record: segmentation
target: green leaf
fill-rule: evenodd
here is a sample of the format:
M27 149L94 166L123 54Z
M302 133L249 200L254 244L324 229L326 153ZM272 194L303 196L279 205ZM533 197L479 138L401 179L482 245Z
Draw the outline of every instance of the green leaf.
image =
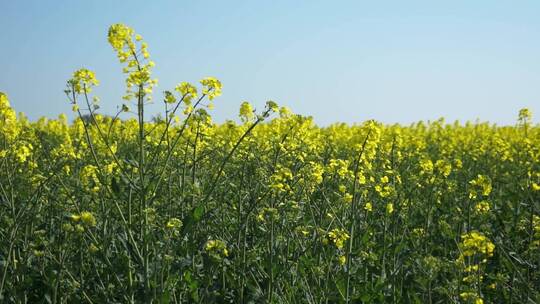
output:
M201 205L200 205L195 208L194 209L192 214L195 221L198 222L202 217L204 213L204 207Z

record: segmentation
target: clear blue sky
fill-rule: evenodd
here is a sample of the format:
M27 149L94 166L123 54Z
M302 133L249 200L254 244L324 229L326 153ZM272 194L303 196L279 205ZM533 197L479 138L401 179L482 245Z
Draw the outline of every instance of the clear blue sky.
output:
M154 75L160 81L154 95L156 104L151 107L154 114L160 108L162 93L182 81L195 82L204 76L215 76L223 81L223 94L215 103L214 118L219 121L237 116L239 104L246 99L261 107L268 98L290 107L294 112L314 116L317 123L358 122L372 118L388 123L408 123L420 120L433 120L443 116L449 121L478 119L503 124L514 124L519 108L530 107L538 123L540 114L540 1L455 0L451 1L207 1L46 1L0 0L0 90L7 93L15 109L26 113L32 120L42 116L56 117L59 113L70 113L71 109L63 93L65 82L76 68L86 67L95 71L102 84L94 91L102 99L102 111L112 113L121 103L124 87L121 67L106 39L108 26L114 23L124 23L134 28L149 44L149 51L156 64Z

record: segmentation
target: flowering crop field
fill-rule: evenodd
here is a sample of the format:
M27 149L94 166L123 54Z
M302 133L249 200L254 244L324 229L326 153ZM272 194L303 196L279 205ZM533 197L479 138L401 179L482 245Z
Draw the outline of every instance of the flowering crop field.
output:
M211 77L200 80L200 87L184 82L164 94L165 115L150 122L143 113L157 81L150 76L153 65L145 42L128 26L117 24L110 27L108 39L124 68L127 88L125 103L115 116L100 115L92 89L99 84L94 71L78 69L67 83L66 96L78 117L70 124L64 116L32 122L12 110L6 94L0 93L0 302L5 303L191 303L540 303L540 126L531 124L531 111L521 109L515 126L498 126L487 123L446 124L444 120L407 126L387 125L371 121L356 125L338 124L323 127L270 101L258 112L247 101L241 105L239 122L213 123L208 111L221 92L221 82Z

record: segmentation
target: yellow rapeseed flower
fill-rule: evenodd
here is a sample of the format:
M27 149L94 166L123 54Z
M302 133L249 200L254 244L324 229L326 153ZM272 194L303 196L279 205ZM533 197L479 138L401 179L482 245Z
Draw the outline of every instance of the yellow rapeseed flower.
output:
M222 85L220 81L217 79L213 77L207 77L201 80L200 81L200 82L203 86L202 93L208 96L209 99L212 100L216 97L220 96L221 94Z
M84 212L81 212L80 217L81 222L87 226L94 227L96 224L96 220L94 216L91 212L86 211L82 211Z
M181 220L176 218L172 218L167 222L166 227L166 228L171 229L177 229L181 228L183 224Z
M392 214L394 212L394 208L393 203L388 203L386 206L386 210L387 214Z
M344 230L339 228L336 228L332 230L327 234L331 241L335 244L336 248L341 249L343 248L344 244L344 242L348 240L350 237L348 233Z
M372 204L371 202L367 202L364 207L365 210L369 212L372 212L373 209Z
M93 86L98 86L99 82L96 78L95 73L85 68L80 69L75 71L72 78L69 82L73 88L74 92L78 94L90 93Z

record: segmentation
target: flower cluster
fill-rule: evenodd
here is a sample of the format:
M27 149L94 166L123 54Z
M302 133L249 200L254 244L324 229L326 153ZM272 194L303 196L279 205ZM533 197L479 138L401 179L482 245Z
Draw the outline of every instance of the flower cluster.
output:
M184 102L188 105L190 105L192 100L196 98L197 98L197 88L191 84L187 82L182 82L176 86L175 89L182 97Z
M91 212L87 211L84 211L78 214L71 214L70 219L75 223L81 223L85 226L90 227L95 227L97 223L97 221L95 217Z
M491 181L487 176L483 175L478 175L477 177L469 182L470 185L469 196L470 199L475 199L480 195L484 196L484 197L489 195L491 193L492 189Z
M13 141L17 136L19 132L19 126L17 123L17 118L14 110L11 107L7 95L1 92L0 93L0 136L4 136L7 141ZM0 153L2 152L0 149Z
M141 42L142 36L134 34L134 30L123 24L114 24L109 28L108 39L110 44L116 52L121 63L127 63L123 70L127 76L126 80L127 90L124 99L129 100L135 98L141 99L142 98L151 99L151 94L154 86L157 85L157 79L151 79L151 70L155 63L149 60L149 55L147 43Z
M327 236L332 242L336 247L338 249L342 249L344 245L344 244L350 237L348 233L344 230L339 228L335 228L333 229L327 233Z
M223 241L219 240L208 240L205 245L204 249L208 255L216 259L220 259L229 256L229 252L226 245Z
M71 80L67 81L72 87L73 91L78 94L86 94L91 93L92 87L96 86L100 83L96 78L95 73L85 68L80 69L75 71Z
M254 112L253 108L249 102L245 101L240 105L239 115L242 121L245 122L251 121L254 117Z
M461 246L462 257L468 257L479 256L483 258L482 261L485 262L487 257L492 257L495 246L485 235L481 233L476 231L472 231L461 236L462 240Z
M207 77L199 81L203 87L202 92L203 94L208 96L209 100L213 100L216 96L217 97L221 95L222 86L221 82L217 79L213 77Z

